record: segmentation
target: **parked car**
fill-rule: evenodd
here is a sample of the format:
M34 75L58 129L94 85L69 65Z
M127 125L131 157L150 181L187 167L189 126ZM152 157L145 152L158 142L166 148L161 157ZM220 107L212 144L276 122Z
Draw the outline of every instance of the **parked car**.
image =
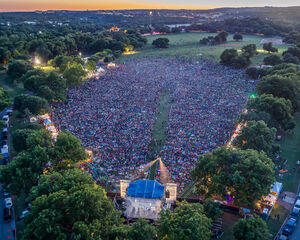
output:
M287 222L285 226L284 225L283 233L286 235L291 235L293 232L296 225L296 220L292 218L290 218Z
M7 109L6 111L6 115L11 116L13 112L13 110L11 109Z
M5 203L5 207L7 208L12 207L12 199L10 198L5 198L4 203Z
M19 219L23 219L25 216L29 211L30 210L24 210L20 216Z
M8 126L9 120L9 116L8 115L4 115L2 118L2 119Z
M10 197L10 193L8 191L4 190L4 196L5 198L9 198Z
M5 222L7 222L11 221L12 217L12 208L10 207L8 208L4 208L3 217Z
M294 207L300 209L300 200L299 198L296 202Z
M297 221L299 217L300 211L300 209L295 207L294 207L290 215L290 217L296 220Z
M279 240L288 240L288 236L283 234L281 234L279 238Z

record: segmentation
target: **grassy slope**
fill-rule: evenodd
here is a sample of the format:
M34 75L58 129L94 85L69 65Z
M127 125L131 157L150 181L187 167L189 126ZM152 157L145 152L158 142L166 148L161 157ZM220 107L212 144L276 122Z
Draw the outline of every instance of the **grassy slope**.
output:
M162 56L175 57L182 56L196 58L194 59L199 60L202 58L206 58L218 61L221 54L225 49L232 48L239 50L245 45L250 44L257 44L257 48L261 50L263 45L259 45L260 41L266 37L251 35L244 35L243 41L237 42L232 40L233 35L229 35L227 43L215 46L204 46L199 44L199 40L210 35L215 35L217 34L205 33L185 33L183 34L174 34L155 36L147 36L148 44L138 53L133 55L129 55L123 56L119 59L119 62L124 62L131 59L138 57L155 56ZM154 49L151 45L153 41L160 37L167 37L170 41L170 47L167 49ZM251 59L254 64L262 62L263 58L269 54L265 53L260 53ZM283 51L287 50L287 46L277 46L273 45L279 49L279 51L277 54L281 55Z
M151 147L154 153L159 153L163 147L165 141L167 137L166 131L168 122L168 115L170 107L170 102L169 104L170 96L167 90L163 92L162 92L160 96L160 100L158 108L156 115L156 119L155 123L153 127L152 136L153 140L156 140L157 144L155 144L152 140ZM149 178L153 180L155 179L156 170L158 166L158 163L155 163L151 168Z

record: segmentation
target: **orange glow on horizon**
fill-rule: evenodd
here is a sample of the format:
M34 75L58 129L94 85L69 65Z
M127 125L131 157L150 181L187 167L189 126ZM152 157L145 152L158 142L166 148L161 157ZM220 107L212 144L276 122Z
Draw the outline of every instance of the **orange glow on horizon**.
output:
M77 0L72 1L68 1L54 0L50 2L45 2L34 0L26 0L26 3L21 3L17 0L5 0L1 3L0 10L6 12L13 11L28 11L43 10L41 11L48 10L111 10L134 9L209 9L216 8L216 6L207 6L175 5L169 4L171 5L165 4L146 4L134 2L130 0L124 3L124 1L120 0L114 1L114 3L102 3L98 1L92 0L86 2Z

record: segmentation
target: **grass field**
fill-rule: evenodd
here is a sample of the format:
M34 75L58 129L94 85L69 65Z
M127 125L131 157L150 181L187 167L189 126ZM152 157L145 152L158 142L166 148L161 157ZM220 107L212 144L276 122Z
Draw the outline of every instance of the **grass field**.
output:
M167 133L166 132L168 124L168 115L170 107L170 96L168 90L164 90L160 95L160 100L156 115L156 119L155 123L153 127L152 136L151 148L154 153L159 153L162 149L164 145L165 141L167 137ZM158 162L156 162L151 168L150 170L149 179L154 180L156 174L156 170L158 166Z
M282 152L281 155L283 159L288 161L287 162L286 168L289 172L285 174L284 175L282 179L277 176L277 181L282 182L283 184L283 191L287 191L296 193L300 178L300 171L298 170L299 166L297 168L296 163L299 159L300 161L300 113L297 113L295 116L296 123L296 127L293 132L294 133L290 133L283 137L280 143Z
M210 59L218 61L221 54L225 49L232 48L239 50L244 46L248 44L256 44L258 49L262 51L262 45L259 45L260 41L266 37L251 35L244 35L243 41L238 42L233 40L233 35L229 35L227 43L219 45L213 46L204 46L199 44L200 39L204 37L210 36L214 36L217 34L207 33L182 33L180 34L172 34L156 36L147 36L148 43L138 53L131 55L123 55L119 60L120 63L125 62L129 60L138 57L157 56L180 57L186 57L193 58L196 60L200 60L203 58ZM170 41L170 47L166 49L156 49L151 45L154 40L161 37L167 37ZM260 52L259 54L251 59L254 64L261 63L264 58L269 53ZM281 46L273 45L279 49L277 54L281 55L283 51L287 50L287 46Z

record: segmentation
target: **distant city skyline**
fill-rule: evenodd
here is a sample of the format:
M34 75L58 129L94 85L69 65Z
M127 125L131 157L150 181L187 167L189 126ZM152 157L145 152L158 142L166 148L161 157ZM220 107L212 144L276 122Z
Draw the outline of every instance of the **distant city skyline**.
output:
M198 0L143 0L87 0L86 1L80 0L0 0L0 11L23 11L46 10L87 10L132 9L204 9L226 7L255 7L272 6L277 7L300 6L299 0L289 0L285 1L279 0L251 0L253 1L245 0L212 0L208 1Z

